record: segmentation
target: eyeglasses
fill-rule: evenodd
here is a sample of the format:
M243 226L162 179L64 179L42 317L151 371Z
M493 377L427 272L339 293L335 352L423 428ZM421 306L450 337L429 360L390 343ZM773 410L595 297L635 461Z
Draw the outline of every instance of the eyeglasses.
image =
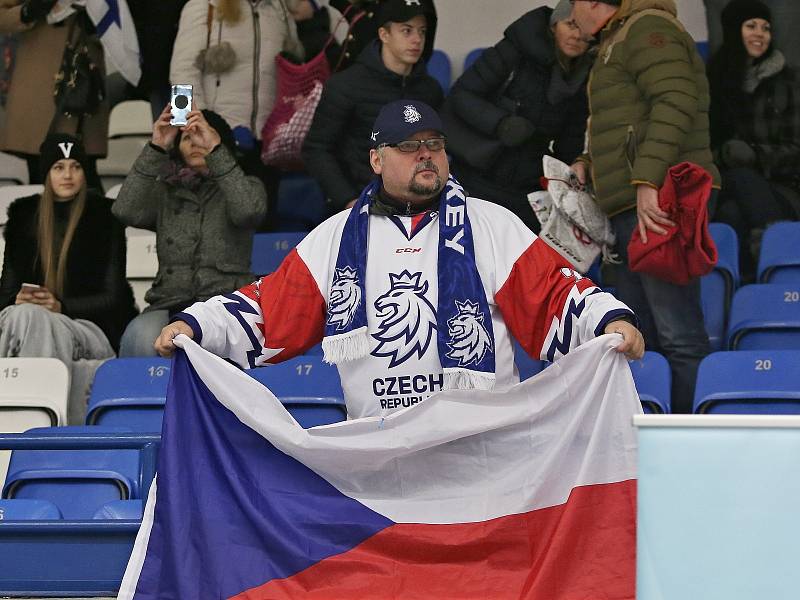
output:
M381 146L395 148L404 153L413 153L418 151L423 143L430 152L436 152L444 150L446 143L446 139L442 137L423 140L406 140L392 144L384 144Z

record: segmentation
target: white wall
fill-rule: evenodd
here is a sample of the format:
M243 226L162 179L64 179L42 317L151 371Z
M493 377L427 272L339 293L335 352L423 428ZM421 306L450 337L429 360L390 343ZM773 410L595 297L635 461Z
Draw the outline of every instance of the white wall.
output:
M464 57L473 48L493 45L501 39L504 29L512 22L528 11L543 5L553 6L556 1L526 0L434 0L437 9L438 23L436 38L436 47L445 51L450 57L453 64L453 79L461 74ZM702 0L677 0L679 17L696 40L707 40L707 31L704 6Z

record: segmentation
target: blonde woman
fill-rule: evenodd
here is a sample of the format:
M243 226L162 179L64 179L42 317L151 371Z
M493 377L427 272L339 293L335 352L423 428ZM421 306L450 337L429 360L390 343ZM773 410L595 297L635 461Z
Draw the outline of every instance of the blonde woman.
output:
M111 201L87 190L84 168L86 153L78 140L66 134L51 134L40 147L44 192L15 200L8 209L8 219L5 230L5 251L0 289L0 356L56 357L72 368L72 379L68 417L71 424L81 424L85 414L86 393L94 371L101 361L114 356L114 349L127 323L136 313L132 292L125 277L125 242L123 226L111 215Z

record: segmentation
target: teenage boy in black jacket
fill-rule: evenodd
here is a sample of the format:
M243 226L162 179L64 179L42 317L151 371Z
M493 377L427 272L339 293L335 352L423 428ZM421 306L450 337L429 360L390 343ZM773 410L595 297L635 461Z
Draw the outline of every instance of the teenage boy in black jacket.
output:
M330 78L326 84L303 148L303 157L307 170L321 184L333 211L344 209L354 201L373 175L366 158L369 154L371 128L381 107L394 100L405 98L420 100L437 109L443 101L443 93L437 81L427 74L423 56L431 7L425 3L408 3L404 0L389 0L381 6L379 38L365 48L354 65Z

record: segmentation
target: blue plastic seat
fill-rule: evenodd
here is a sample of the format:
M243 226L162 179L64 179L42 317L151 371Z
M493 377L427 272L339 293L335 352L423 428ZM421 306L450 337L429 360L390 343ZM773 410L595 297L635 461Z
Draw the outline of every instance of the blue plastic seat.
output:
M476 48L470 51L466 56L464 61L463 70L465 71L478 59L485 49L486 48Z
M800 222L779 222L773 224L766 229L762 239L758 265L758 281L762 283L787 284L800 285Z
M632 361L629 364L644 412L651 414L667 414L671 412L671 370L665 357L656 352L646 351L642 360Z
M729 351L712 353L701 362L698 372L694 403L694 413L753 414L800 414L800 350L753 350L749 351Z
M247 373L268 387L280 400L301 426L305 428L337 422L347 419L347 412L338 372L335 366L324 363L321 355L303 355L278 364L248 370Z
M452 73L451 62L447 54L440 50L434 50L427 64L427 73L432 77L438 81L445 95L448 93L450 86Z
M51 502L44 500L18 499L0 499L0 521L31 520L58 520L62 519L61 513L56 505Z
M713 271L707 275L701 278L701 298L704 315L704 320L712 351L720 350L724 345L726 329L733 295L740 282L739 267L739 249L737 236L734 230L728 225L721 223L711 223L709 229L718 251L718 261Z
M251 271L257 275L265 275L275 271L284 259L299 242L306 236L306 232L281 232L277 233L262 233L254 235L251 263Z
M548 363L545 361L531 358L516 340L514 342L514 358L520 377L520 381L524 381L536 375L543 370Z
M95 520L141 520L143 517L144 505L144 501L140 499L130 499L128 500L117 500L106 503L99 507L92 518Z
M137 498L139 494L139 450L16 450L12 452L2 498L10 498L48 500L57 506L65 519L91 519L99 506L113 500ZM34 428L28 432L46 436L56 436L68 433L131 433L130 427L69 426L54 428Z
M311 177L304 173L283 173L279 182L277 204L276 208L278 223L278 231L285 232L310 231L328 217L328 210L326 198L319 184Z
M121 426L140 432L160 432L170 370L170 360L154 357L112 359L100 366L96 372L89 401L86 423L90 425Z
M735 293L733 300L727 338L729 350L776 349L800 349L800 283L797 284L756 284L744 286Z

